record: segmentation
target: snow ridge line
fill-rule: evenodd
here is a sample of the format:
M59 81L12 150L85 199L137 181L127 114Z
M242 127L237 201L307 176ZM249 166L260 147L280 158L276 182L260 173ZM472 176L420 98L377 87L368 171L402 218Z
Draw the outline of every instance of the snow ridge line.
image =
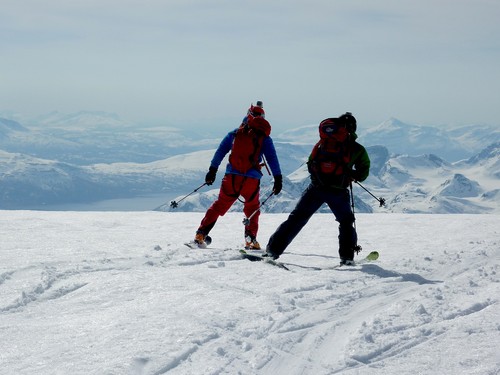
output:
M121 258L117 259L103 259L98 264L107 266L95 267L84 262L71 269L64 271L58 271L56 267L51 265L46 265L40 276L41 281L30 289L21 291L21 295L11 303L0 308L0 313L4 313L13 312L25 307L30 304L42 299L49 300L60 298L87 285L87 282L79 282L62 286L56 290L52 289L57 282L79 275L95 272L104 272L119 269L129 269L131 266L123 265L119 265L111 266L116 261L134 261L134 259L126 258ZM163 266L167 265L178 266L191 266L213 262L221 262L241 259L234 249L222 249L223 252L234 251L236 254L228 257L222 255L221 251L209 252L204 250L196 253L190 252L186 253L183 248L182 250L167 254L160 260L159 265ZM19 271L10 271L0 274L0 286L13 278L11 277ZM142 264L153 266L157 263L154 260L150 259ZM178 257L174 255L182 255L182 259L173 260ZM192 254L196 254L195 258L191 258ZM148 254L145 258L152 258ZM200 256L204 257L201 259L196 259ZM49 296L48 291L53 291ZM219 249L209 249L212 250L221 250Z
M444 320L451 320L462 317L477 313L495 304L495 302L488 299L487 301L480 303L479 301L468 308L452 313L443 317Z
M1 274L0 275L0 285L2 285L5 281L10 279L11 277L15 272L16 271L8 271L10 272L5 272Z
M117 259L104 259L99 262L108 266L95 268L84 261L75 268L64 271L57 271L56 266L46 265L40 276L41 282L30 289L21 291L21 295L11 303L0 308L0 313L5 313L18 311L30 304L42 299L51 300L62 297L87 285L87 282L79 282L62 286L56 290L53 289L54 285L59 281L67 279L71 277L94 272L104 272L119 269L129 269L131 266L111 266L116 260L121 261L135 261L127 257ZM187 251L181 250L165 254L163 259L159 261L159 266L193 266L216 262L221 262L237 260L241 260L241 258L235 249L226 248L224 249L210 249L210 253L204 249L200 251ZM0 274L0 285L4 284L7 280L11 280L16 271L11 271ZM148 260L143 264L153 266L158 265L151 256L147 255ZM222 256L229 251L234 251L235 255ZM176 255L182 256L182 259L178 259ZM48 296L48 291L53 292ZM160 250L155 248L156 252ZM195 254L194 258L190 257Z
M201 340L196 340L193 346L187 349L182 353L179 354L167 364L153 374L156 375L162 375L172 370L180 365L185 361L191 356L198 351L199 347L203 345L219 338L220 338L220 334L214 333Z
M21 292L21 296L12 303L4 307L0 308L0 312L8 312L22 308L33 302L35 302L41 298L47 291L51 289L56 282L61 279L65 279L75 274L73 271L67 271L62 273L58 273L55 268L50 267L43 271L42 270L41 278L41 282L30 290ZM51 296L47 297L47 299L54 299L62 297L88 284L86 283L76 283L71 285L67 285L55 290Z
M50 300L60 298L87 285L87 282L77 282L62 286L57 289L53 290L53 287L58 281L67 279L71 277L92 272L99 272L117 269L116 267L108 267L97 269L91 268L86 266L68 270L59 273L54 266L46 266L40 277L42 281L29 290L25 290L21 291L21 296L8 305L0 308L0 313L4 313L16 311L32 303L40 300L43 298ZM7 277L3 277L6 273L2 274L3 281L10 279L10 275L14 274L13 270ZM49 295L46 294L49 290L53 292Z

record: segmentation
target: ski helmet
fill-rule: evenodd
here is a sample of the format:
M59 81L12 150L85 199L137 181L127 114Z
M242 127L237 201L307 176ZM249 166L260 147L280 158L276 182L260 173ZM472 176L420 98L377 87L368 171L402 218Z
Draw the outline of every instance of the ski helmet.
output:
M355 118L352 114L351 112L346 112L346 113L340 116L338 120L341 120L348 131L350 133L355 133L357 128L357 123Z
M264 109L260 106L255 106L252 104L248 111L248 115L254 117L261 117L265 118L265 113Z

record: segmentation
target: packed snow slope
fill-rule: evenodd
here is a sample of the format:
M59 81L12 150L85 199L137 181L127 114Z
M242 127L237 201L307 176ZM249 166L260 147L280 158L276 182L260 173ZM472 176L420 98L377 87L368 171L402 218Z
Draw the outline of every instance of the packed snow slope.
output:
M281 258L292 271L286 271L265 263L252 263L239 257L238 251L243 241L242 214L230 213L221 218L212 232L213 242L209 250L190 250L182 243L191 239L202 217L201 213L147 212L68 212L0 211L0 374L108 374L288 374L378 374L382 375L425 374L500 374L500 215L440 215L358 214L357 226L363 251L358 258L376 249L382 254L377 262L331 270L339 261L336 249L337 226L331 214L316 214ZM276 227L286 218L287 214L262 214L259 238L263 246Z

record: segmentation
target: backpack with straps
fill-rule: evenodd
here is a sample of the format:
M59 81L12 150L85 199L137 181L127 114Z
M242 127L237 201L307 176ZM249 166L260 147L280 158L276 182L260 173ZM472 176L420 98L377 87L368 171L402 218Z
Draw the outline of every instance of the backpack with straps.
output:
M350 133L345 125L345 122L338 118L330 118L322 121L319 126L320 140L314 147L309 158L308 166L313 180L325 186L341 187L345 187L348 180L345 178L349 171L349 165L351 161L351 149L349 139Z
M262 117L249 117L247 123L244 123L236 130L229 160L233 168L242 173L246 173L253 168L260 170L260 155L264 139L270 135L271 129L269 122Z

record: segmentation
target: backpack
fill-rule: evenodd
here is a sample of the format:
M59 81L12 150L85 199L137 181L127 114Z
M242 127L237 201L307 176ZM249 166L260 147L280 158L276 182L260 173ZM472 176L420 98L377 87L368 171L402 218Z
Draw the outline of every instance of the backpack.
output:
M260 155L264 139L270 135L271 129L269 122L262 117L249 117L248 122L243 124L236 130L229 160L233 168L242 173L246 173L252 168L260 170Z
M345 181L345 176L349 170L349 164L351 161L351 150L349 138L349 133L342 121L336 118L330 118L321 122L319 127L320 139L314 147L309 158L308 166L312 177L323 185L330 186L343 186Z

